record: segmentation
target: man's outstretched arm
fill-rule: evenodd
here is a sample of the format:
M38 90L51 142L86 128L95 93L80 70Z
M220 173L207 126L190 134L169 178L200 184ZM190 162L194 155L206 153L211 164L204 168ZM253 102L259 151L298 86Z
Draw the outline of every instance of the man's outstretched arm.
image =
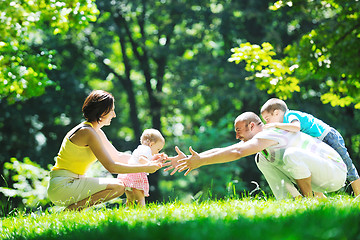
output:
M176 168L180 172L187 170L185 174L186 175L191 171L202 166L207 165L222 163L230 162L256 153L277 143L274 140L260 139L255 138L250 140L246 142L242 142L223 148L219 148L215 151L208 151L199 154L190 147L189 149L191 153L190 157L179 160L180 164Z

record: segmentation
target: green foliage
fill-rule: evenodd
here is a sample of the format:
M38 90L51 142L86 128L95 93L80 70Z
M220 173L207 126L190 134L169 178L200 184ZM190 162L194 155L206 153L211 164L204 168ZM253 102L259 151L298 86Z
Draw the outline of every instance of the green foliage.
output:
M11 162L6 162L4 165L4 179L11 178L14 183L13 188L5 187L0 187L0 193L4 194L10 202L12 198L20 197L22 200L23 206L30 208L34 208L40 206L44 206L48 204L49 200L47 197L47 187L49 175L49 171L42 168L37 164L33 162L28 158L24 158L22 162L12 157Z
M63 34L72 29L72 31L83 28L96 19L98 11L93 0L71 0L55 1L51 2L43 0L12 0L10 1L0 1L0 8L1 12L0 23L0 99L6 99L8 103L13 103L17 101L22 101L32 97L42 95L46 87L55 83L48 76L48 71L57 68L54 64L55 51L43 46L44 38L47 34Z
M250 80L255 80L257 87L261 90L266 90L268 94L275 94L280 98L285 100L292 97L292 92L300 92L299 80L292 75L295 69L299 67L297 64L291 65L290 61L286 58L279 60L273 58L276 54L273 47L270 43L264 42L261 46L247 42L247 43L240 44L240 47L230 49L233 53L228 60L237 64L241 63L243 61L246 63L245 70L255 74L245 79Z
M172 202L165 204L153 204L145 208L126 208L121 206L117 209L90 209L80 212L61 212L53 213L43 212L28 215L20 213L15 216L1 220L0 239L120 239L207 239L264 239L324 239L359 239L360 231L357 224L360 220L359 202L349 197L340 196L335 198L331 198L326 201L321 201L314 199L276 201L272 199L267 201L248 198L242 199L230 199L187 204L179 202Z
M249 52L243 52L244 56L237 54L237 61L246 60L247 64L246 71L256 72L252 78L261 80L257 84L261 89L265 89L269 88L269 93L276 93L279 97L290 96L287 92L290 89L299 88L298 84L304 87L307 87L306 82L312 81L316 81L321 88L321 99L323 103L329 103L333 106L350 106L354 105L354 109L360 109L360 74L358 70L360 65L359 50L360 26L359 22L360 14L360 3L356 1L333 0L315 1L300 0L295 2L289 1L277 1L274 5L270 6L271 10L277 11L281 10L292 16L303 15L298 19L294 19L298 28L301 28L301 22L307 23L311 19L311 25L309 31L304 33L302 37L279 52L286 54L283 59L275 60L258 53L258 47L253 48ZM289 62L297 68L288 81L295 84L288 88L279 88L283 86L280 83L278 92L271 90L276 87L269 86L268 79L263 77L272 74L271 69L274 73L281 72L277 68L273 67L263 70L263 68L249 63L252 61L257 64L258 58L265 57L264 61L270 60L265 65L277 64L286 71L291 68ZM306 88L307 92L313 88ZM288 27L293 27L290 23Z

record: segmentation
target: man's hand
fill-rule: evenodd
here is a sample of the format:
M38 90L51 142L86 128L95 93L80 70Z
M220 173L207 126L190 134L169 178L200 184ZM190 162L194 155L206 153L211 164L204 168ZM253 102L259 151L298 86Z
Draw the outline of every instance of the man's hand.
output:
M186 158L186 156L176 145L175 147L175 151L176 151L178 155L174 157L167 157L167 159L165 159L169 162L164 163L163 166L171 166L165 169L163 170L165 171L170 171L168 170L175 169L169 174L171 175L175 174L177 172L177 168L176 168L179 164L178 160Z
M192 149L192 147L189 147L189 150L191 154L191 156L178 160L179 164L180 163L176 168L177 172L181 172L187 169L187 170L184 175L186 176L187 175L193 170L201 166L202 166L202 161L199 154Z

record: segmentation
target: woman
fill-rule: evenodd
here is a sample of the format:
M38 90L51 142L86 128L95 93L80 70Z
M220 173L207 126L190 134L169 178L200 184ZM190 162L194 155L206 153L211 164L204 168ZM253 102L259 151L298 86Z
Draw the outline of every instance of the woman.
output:
M84 208L110 200L123 195L125 188L124 184L120 180L113 178L92 178L84 177L84 175L91 165L97 160L111 173L132 173L143 172L152 173L158 170L162 166L158 161L150 162L146 165L128 165L127 162L132 155L118 152L115 148L109 141L101 128L110 125L111 121L116 115L114 109L114 98L110 93L100 90L94 90L86 99L83 105L82 111L86 121L76 126L67 133L63 141L59 152L56 158L56 163L50 173L50 179L48 189L48 195L51 201L57 205L65 206L69 210L80 210ZM163 157L161 154L154 157L160 161Z

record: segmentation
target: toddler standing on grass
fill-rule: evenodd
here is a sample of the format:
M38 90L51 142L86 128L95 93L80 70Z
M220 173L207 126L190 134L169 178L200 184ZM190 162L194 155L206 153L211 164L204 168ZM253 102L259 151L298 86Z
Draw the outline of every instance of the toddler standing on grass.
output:
M360 178L351 158L350 157L345 146L344 140L339 132L322 121L307 113L291 110L288 109L285 102L276 98L271 98L262 106L261 111L262 118L267 122L266 127L274 127L293 132L301 131L321 140L336 150L340 155L347 167L347 179L351 184L355 196L360 195Z
M159 131L155 129L145 129L140 139L141 144L135 149L129 161L129 164L135 164L133 165L144 164L148 164L149 161L152 161L154 155L158 154L163 148L165 143L165 139ZM125 186L125 191L127 198L126 206L132 205L136 203L140 206L145 206L145 197L149 197L149 184L148 180L147 173L143 172L141 173L118 174L118 179L122 180Z

